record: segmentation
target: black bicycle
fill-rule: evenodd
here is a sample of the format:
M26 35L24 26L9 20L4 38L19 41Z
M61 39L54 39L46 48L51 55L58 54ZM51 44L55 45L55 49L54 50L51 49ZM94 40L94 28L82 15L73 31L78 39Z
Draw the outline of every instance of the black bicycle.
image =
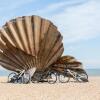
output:
M34 83L37 82L35 83L40 82L47 82L51 84L54 84L57 80L57 75L54 71L48 70L44 71L36 71L33 76L32 78L32 82Z

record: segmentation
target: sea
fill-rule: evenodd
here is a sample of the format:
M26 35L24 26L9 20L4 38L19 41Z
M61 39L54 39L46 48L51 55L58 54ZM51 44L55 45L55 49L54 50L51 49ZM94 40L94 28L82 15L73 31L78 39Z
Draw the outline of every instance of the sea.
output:
M90 76L100 76L100 69L85 69L89 77ZM0 76L8 76L11 72L12 71L4 70L0 70Z

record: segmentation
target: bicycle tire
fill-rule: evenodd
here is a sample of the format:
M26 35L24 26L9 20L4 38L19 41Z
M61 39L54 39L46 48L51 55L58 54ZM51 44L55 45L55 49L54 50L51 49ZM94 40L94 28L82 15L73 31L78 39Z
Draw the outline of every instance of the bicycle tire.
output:
M70 78L71 77L61 74L59 74L58 78L60 83L65 83L69 82ZM63 79L62 80L62 78L63 78Z
M10 82L14 83L15 80L11 81L11 78L12 80L14 76L16 76L18 75L14 72L13 72L9 74L8 76L8 80L9 84Z
M57 74L53 72L49 73L48 77L49 77L47 80L48 83L50 84L53 84L56 83L57 80ZM54 80L52 80L52 77L55 77L55 79ZM54 75L54 76L51 76L51 75ZM50 79L49 78L50 78Z
M79 82L88 82L88 76L86 72L82 72L84 73L77 74L76 80Z
M25 73L22 77L22 83L26 84L30 83L31 80L30 75L29 73ZM27 77L26 78L26 76L27 76Z

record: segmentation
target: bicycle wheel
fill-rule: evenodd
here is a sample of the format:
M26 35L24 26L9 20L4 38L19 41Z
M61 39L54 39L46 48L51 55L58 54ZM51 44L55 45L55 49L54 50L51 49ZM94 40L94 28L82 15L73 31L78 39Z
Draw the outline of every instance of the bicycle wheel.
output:
M13 72L9 74L8 77L8 82L14 83L16 80L16 78L17 74Z
M33 75L31 80L33 84L34 83L39 83L42 79L42 73L40 72L41 73L37 72L35 73L33 74L35 75Z
M53 72L52 72L48 75L48 79L47 80L49 84L54 84L57 80L57 74Z
M29 83L31 81L30 74L29 73L25 73L22 77L22 82L25 84Z
M81 73L76 75L76 80L79 82L88 82L88 76L86 72L85 73Z
M69 81L70 79L71 78L62 74L60 74L58 78L59 80L59 82L64 83L70 82Z
M31 79L31 82L34 83L39 83L39 81L35 79Z

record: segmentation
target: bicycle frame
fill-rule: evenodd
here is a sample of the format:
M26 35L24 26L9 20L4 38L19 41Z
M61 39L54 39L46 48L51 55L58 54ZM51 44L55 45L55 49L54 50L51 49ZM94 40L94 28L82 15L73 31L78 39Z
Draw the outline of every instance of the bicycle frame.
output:
M21 71L18 75L18 79L19 78L25 74L25 70Z
M77 74L77 73L68 69L67 70L68 75L69 74L74 78L76 78Z

